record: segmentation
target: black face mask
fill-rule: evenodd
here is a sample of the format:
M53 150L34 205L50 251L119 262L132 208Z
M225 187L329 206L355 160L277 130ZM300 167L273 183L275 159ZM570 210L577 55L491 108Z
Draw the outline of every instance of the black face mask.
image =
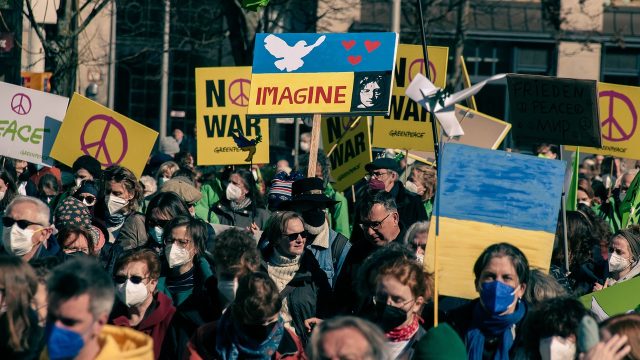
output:
M267 338L272 332L275 327L278 323L278 321L276 321L267 325L243 324L241 325L242 331L246 336L260 343L267 339Z
M399 326L407 320L407 312L403 309L383 303L376 305L376 323L380 326L382 330L386 333Z
M310 225L314 227L318 227L323 225L326 219L325 212L319 209L315 209L311 210L302 212L302 216L305 222Z
M74 251L76 252L69 253L65 253L65 258L69 259L70 258L86 257L89 256L89 255L81 251Z

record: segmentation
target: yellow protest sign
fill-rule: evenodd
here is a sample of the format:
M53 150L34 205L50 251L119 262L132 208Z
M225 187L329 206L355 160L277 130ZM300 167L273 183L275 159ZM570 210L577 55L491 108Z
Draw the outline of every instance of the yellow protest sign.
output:
M369 135L369 122L367 118L363 117L330 117L322 120L322 125L321 129L322 133L323 145L327 152L332 151L329 157L331 164L332 172L332 176L336 181L334 188L338 191L343 191L361 179L366 175L365 165L372 161L370 136Z
M586 153L609 155L625 158L640 160L640 132L638 128L639 113L640 109L636 109L640 101L640 87L636 87L604 83L597 83L598 93L599 116L602 140L602 148L584 147L580 146L580 151ZM565 146L567 150L575 151L575 147Z
M124 166L140 177L157 138L157 132L131 119L82 96L75 92L52 149L50 156L71 167L76 159L83 155L90 155L97 159L104 168L114 165Z
M421 45L414 45L400 44L398 48L395 70L394 85L392 92L390 112L388 116L374 118L373 135L373 146L384 148L395 148L426 151L433 151L433 143L432 127L427 110L422 107L405 95L405 90L416 74L425 72L422 49ZM428 47L428 52L430 75L431 80L437 87L444 88L446 84L446 79L448 56L448 47Z
M197 157L198 165L223 165L257 163L269 163L269 128L268 119L262 119L246 116L249 102L249 96L251 80L251 67L218 67L214 68L196 68L196 103Z

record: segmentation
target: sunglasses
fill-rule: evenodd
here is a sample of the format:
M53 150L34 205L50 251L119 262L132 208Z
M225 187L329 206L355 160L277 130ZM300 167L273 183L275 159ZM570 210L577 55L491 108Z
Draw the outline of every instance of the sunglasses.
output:
M90 204L95 202L96 201L96 197L92 195L85 195L87 196L80 195L78 200L85 201Z
M287 237L290 242L293 241L297 240L299 236L304 239L306 239L309 235L309 234L305 229L305 231L297 233L288 234L284 234L283 237Z
M148 277L143 277L135 275L128 277L124 275L117 275L113 277L114 281L114 282L118 284L122 284L129 280L134 284L139 284Z
M2 222L3 226L7 228L12 227L14 223L17 223L19 228L25 230L28 226L33 225L37 225L45 227L42 224L25 220L15 220L10 217L6 216L2 218Z

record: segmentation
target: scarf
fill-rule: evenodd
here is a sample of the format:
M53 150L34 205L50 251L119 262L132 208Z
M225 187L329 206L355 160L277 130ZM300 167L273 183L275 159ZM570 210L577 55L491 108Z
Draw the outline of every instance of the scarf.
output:
M316 246L321 247L325 249L329 248L330 244L329 243L329 230L330 230L328 222L325 220L324 224L318 227L314 227L305 223L304 225L305 229L311 234L315 236L312 245Z
M109 230L112 231L119 229L123 224L128 214L124 214L119 212L118 213L106 215L105 218L106 225Z
M518 301L514 313L502 316L489 314L484 310L479 301L475 306L473 310L472 321L470 330L466 336L466 341L469 358L471 360L481 360L483 356L485 341L485 335L494 337L496 336L501 337L498 349L493 360L509 360L509 353L514 341L512 329L526 314L526 303Z
M230 201L230 205L233 211L238 211L242 210L248 207L252 202L250 198L246 198L240 202Z
M272 359L284 335L284 323L281 317L279 317L277 324L265 340L260 343L245 335L239 327L235 325L235 320L231 318L230 311L225 311L219 321L217 326L216 343L216 352L221 360L249 359L262 359L267 360Z
M404 326L398 327L384 334L389 342L399 342L408 341L417 333L419 326L420 317L418 315L414 315L412 322Z
M301 256L297 256L293 258L287 257L283 255L275 248L269 259L267 266L267 270L270 277L275 281L279 291L282 291L285 287L293 278L299 269Z

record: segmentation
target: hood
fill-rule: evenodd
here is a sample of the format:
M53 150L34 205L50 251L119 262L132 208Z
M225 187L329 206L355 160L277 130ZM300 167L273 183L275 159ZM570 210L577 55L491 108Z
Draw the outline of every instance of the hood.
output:
M157 291L154 301L153 307L150 314L141 321L135 328L141 331L152 329L157 325L163 322L169 322L176 310L172 303L172 300L166 295L160 291ZM114 306L114 310L112 314L115 317L109 322L119 326L131 327L128 317L126 305L124 305L119 299Z
M108 360L112 359L125 360L131 359L142 360L154 360L153 346L153 342L151 337L145 334L126 327L122 327L109 325L105 325L100 333L99 340L101 344L101 350L95 360Z

